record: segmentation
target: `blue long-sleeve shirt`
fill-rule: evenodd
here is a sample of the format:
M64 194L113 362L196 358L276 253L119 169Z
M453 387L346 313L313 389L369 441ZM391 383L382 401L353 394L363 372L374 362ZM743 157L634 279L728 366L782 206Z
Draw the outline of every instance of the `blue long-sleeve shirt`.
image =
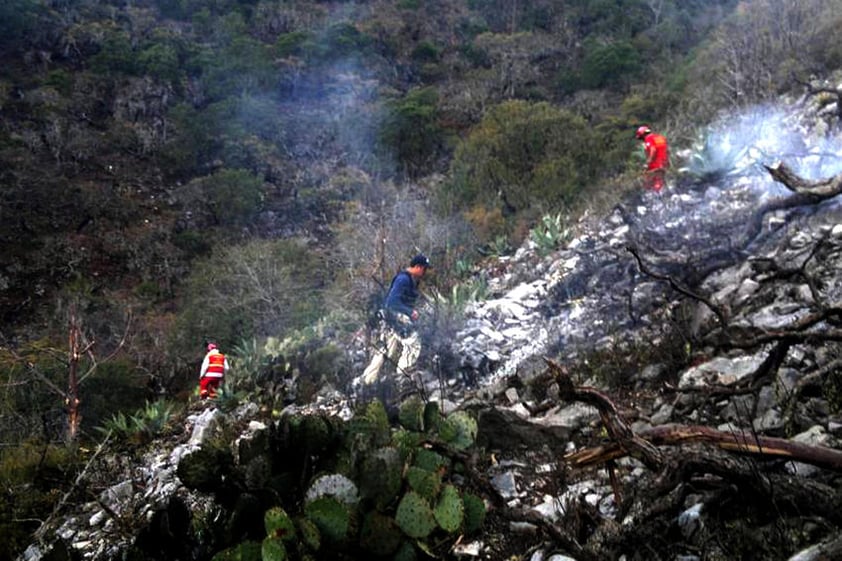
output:
M410 316L415 308L415 303L419 296L415 281L407 271L400 271L393 279L389 291L385 300L384 307L388 310Z

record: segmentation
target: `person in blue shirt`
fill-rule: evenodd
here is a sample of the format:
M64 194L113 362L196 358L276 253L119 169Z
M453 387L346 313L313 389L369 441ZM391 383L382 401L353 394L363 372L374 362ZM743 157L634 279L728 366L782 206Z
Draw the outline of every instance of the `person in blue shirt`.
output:
M416 306L416 302L419 296L418 283L431 265L429 259L422 253L412 258L408 267L396 274L392 281L383 306L383 315L386 327L383 334L384 341L375 350L371 361L363 373L362 380L365 385L370 385L376 382L386 358L395 363L400 387L402 379L411 379L411 371L418 359L421 349L421 342L415 326L419 316Z

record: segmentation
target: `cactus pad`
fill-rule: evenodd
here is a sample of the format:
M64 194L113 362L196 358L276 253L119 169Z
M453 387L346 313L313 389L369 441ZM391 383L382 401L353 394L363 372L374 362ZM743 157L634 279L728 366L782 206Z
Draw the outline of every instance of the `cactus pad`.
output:
M464 506L458 492L454 486L450 485L446 485L443 490L439 501L434 511L434 515L437 522L442 529L450 533L455 533L461 527L464 515Z
M440 409L438 402L430 401L425 406L423 416L424 427L426 431L434 431L438 430L439 425L442 419Z
M433 472L439 472L449 467L449 463L448 459L433 451L425 448L420 448L416 450L414 465L422 469Z
M212 558L212 561L261 561L261 544L252 541L248 541L238 544L237 546L229 548L218 553Z
M398 525L404 533L413 538L424 538L430 534L436 526L436 522L432 510L427 501L418 494L410 490L402 499L398 507L395 518Z
M286 549L281 539L271 536L264 539L261 548L262 561L284 561L288 558Z
M351 521L349 512L346 506L334 498L330 497L321 497L305 505L305 513L311 521L315 524L319 531L321 536L332 542L342 542L347 537Z
M359 500L359 492L355 483L345 476L341 474L328 474L318 477L312 484L308 490L305 497L305 502L311 502L321 497L326 496L333 497L345 504L350 505L355 505Z
M399 422L405 428L412 431L421 432L424 430L424 415L425 403L417 396L413 396L401 403L399 413Z
M293 522L284 510L280 507L273 507L264 513L264 525L266 530L267 536L280 538L285 541L291 541L295 539L295 528Z
M402 475L403 463L397 448L385 447L376 451L364 459L359 479L363 495L367 498L372 499L377 507L382 509L397 499L402 483Z
M360 543L363 548L375 555L379 556L383 556L391 554L395 552L403 539L403 535L392 518L376 512L371 512L366 517L363 523L360 538Z
M410 488L429 501L435 500L441 489L441 477L438 472L425 470L415 466L413 466L407 469L406 475Z
M474 444L476 438L478 427L476 420L471 417L467 412L461 411L457 411L448 416L440 428L440 435L442 439L449 443L458 450L462 450L466 449Z
M400 547L392 559L395 561L417 561L417 554L415 549L413 545L408 542L404 542Z
M309 518L301 518L297 520L297 525L300 538L306 547L313 551L318 551L321 546L321 536L317 526Z
M465 530L466 534L474 533L480 529L485 519L486 513L486 509L484 501L479 497L470 493L466 493L463 497L463 501L465 513Z

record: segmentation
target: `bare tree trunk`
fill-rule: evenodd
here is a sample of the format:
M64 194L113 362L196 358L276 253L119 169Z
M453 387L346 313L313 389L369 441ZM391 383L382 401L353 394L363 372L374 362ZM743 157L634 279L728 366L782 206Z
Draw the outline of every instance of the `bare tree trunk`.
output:
M70 312L69 324L68 361L69 366L68 381L68 387L65 401L67 406L68 416L68 426L66 438L68 442L72 442L76 440L81 422L81 415L79 409L80 402L79 395L79 376L78 372L80 359L81 355L80 340L82 336L77 314L74 307Z

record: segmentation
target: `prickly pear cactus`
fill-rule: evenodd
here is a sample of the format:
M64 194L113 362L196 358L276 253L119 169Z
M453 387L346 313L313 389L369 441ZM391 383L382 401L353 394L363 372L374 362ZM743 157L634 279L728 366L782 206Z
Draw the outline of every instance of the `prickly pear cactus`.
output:
M443 490L439 501L434 510L434 516L437 522L442 529L450 533L456 533L461 527L464 515L464 508L462 500L458 492L454 486L450 485L446 485Z
M405 428L411 431L422 432L424 429L424 415L425 403L417 396L412 396L400 404L399 417L399 422Z
M397 499L402 483L402 476L403 462L397 449L392 447L383 447L364 459L359 479L363 496L374 501L376 508L383 509Z
M328 425L323 418L316 415L307 415L302 420L297 432L297 442L304 448L312 452L318 452L326 448L330 440L330 430Z
M403 532L410 537L415 538L425 538L436 528L436 522L432 510L426 500L418 494L413 491L408 491L402 499L398 507L395 517L396 522Z
M380 556L390 555L395 552L403 539L403 535L392 518L376 512L371 512L366 517L363 523L360 536L360 545L365 549L375 555Z
M463 497L465 530L466 534L471 534L477 531L481 528L486 516L486 509L484 501L479 497L470 493L465 493Z
M281 507L273 507L264 513L264 524L266 531L268 537L275 537L285 541L293 541L296 536L295 527L293 521Z
M272 537L268 537L262 542L261 551L262 561L286 561L287 557L287 552L283 542L280 538Z
M319 477L312 483L305 496L305 501L310 502L318 498L325 496L333 497L343 503L350 505L355 505L359 500L359 492L356 484L347 477L341 474L328 474Z
M261 544L252 541L248 541L238 544L237 546L229 548L218 553L212 558L212 561L261 561Z
M406 472L406 478L409 484L410 488L432 503L437 497L441 489L441 477L437 471L430 471L414 466L410 466Z
M314 522L307 518L297 519L297 527L300 538L306 547L313 551L318 551L321 546L321 536L317 526L316 526Z
M440 408L438 402L430 401L425 406L423 416L424 429L429 432L432 431L437 431L442 419Z
M305 514L317 527L321 536L328 541L336 543L343 542L348 535L351 522L351 516L347 506L336 499L331 497L321 497L305 505Z
M415 454L414 465L422 469L433 472L440 472L449 468L449 460L436 452L423 448L418 448Z
M364 417L369 421L372 432L373 442L375 446L384 446L389 443L391 435L391 428L385 408L381 401L377 400L372 400L366 407Z
M468 448L474 444L476 437L478 428L476 420L471 417L467 412L461 411L457 411L448 416L441 425L439 431L440 437L445 441L458 450L463 450Z
M408 542L404 542L397 551L392 559L394 561L417 561L417 553L414 546Z
M409 457L419 446L423 437L420 433L408 431L404 429L399 429L393 433L391 442L394 447L397 448L403 461L406 461Z

